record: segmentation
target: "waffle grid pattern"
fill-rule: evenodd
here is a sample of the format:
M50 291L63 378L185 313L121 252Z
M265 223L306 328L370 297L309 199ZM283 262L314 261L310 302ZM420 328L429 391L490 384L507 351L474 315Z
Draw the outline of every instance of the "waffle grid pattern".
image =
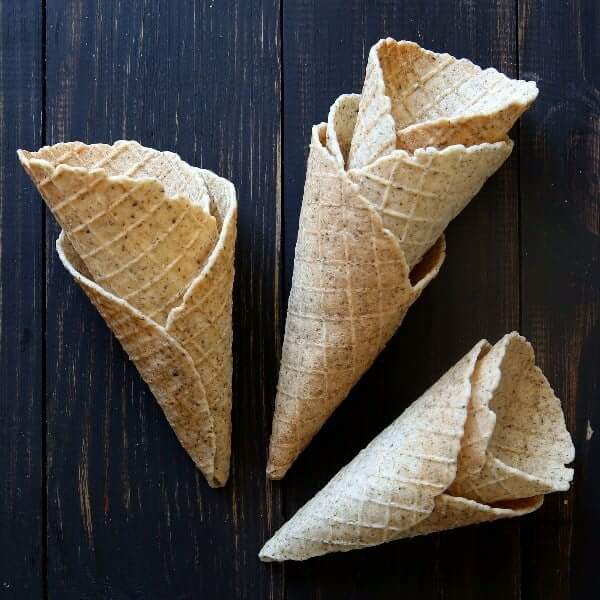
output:
M522 515L537 509L543 502L542 494L568 489L573 470L563 466L573 459L573 447L558 402L545 380L541 389L523 389L521 385L542 372L535 366L531 346L515 332L507 335L492 348L484 339L348 464L311 500L296 513L261 550L263 560L301 560L329 552L350 550L481 522ZM470 445L484 439L485 466L455 488L464 462L460 457ZM505 465L490 452L496 438L503 440L506 436L527 437L519 446L510 448L520 465L530 464L525 470ZM484 419L473 428L475 415L487 403L506 411L490 431ZM549 471L548 464L537 465L538 450L543 447L558 460ZM522 408L533 404L536 408L531 412ZM545 427L531 426L538 419Z
M114 146L89 146L73 143L67 145L66 151L58 156L59 148L43 150L40 155L50 161L40 167L45 175L38 184L41 193L96 281L137 308L160 324L164 324L170 309L177 305L192 277L196 274L215 242L217 233L214 219L206 214L202 208L183 197L168 199L160 184L146 179L130 182L107 181L105 173L115 174L120 167L127 177L133 178L136 173L153 173L158 181L169 181L169 188L176 193L191 188L190 170L176 164L171 157L132 143L119 143ZM58 168L61 164L83 167L84 171L66 171ZM181 175L179 185L174 183L179 171ZM30 168L37 171L37 163ZM97 172L101 167L106 173Z
M295 259L293 283L289 301L278 392L275 438L282 463L288 461L311 439L327 416L331 413L374 359L396 329L416 295L407 281L406 267L393 242L385 236L372 208L358 197L346 178L339 173L323 155L326 150L314 146L311 151ZM273 464L278 464L277 456L272 453Z
M493 68L483 70L469 61L427 51L412 43L383 40L371 49L357 126L357 134L352 141L350 167L363 167L390 153L398 146L413 151L419 147L434 146L439 149L452 144L475 145L484 142L494 142L504 139L506 134L537 93L537 87L529 82L510 79Z
M213 485L221 485L226 481L229 467L230 440L233 255L235 247L235 202L232 189L209 172L193 169L175 155L145 148L134 142L119 142L112 146L100 145L88 146L78 143L60 144L22 157L25 166L64 229L80 220L70 231L76 244L83 233L92 239L73 248L70 259L80 272L144 314L144 321L122 305L111 306L107 299L94 292L78 277L79 282L97 306L152 389L183 444ZM131 229L122 230L118 219L108 235L95 235L94 223L111 218L113 209L128 203L146 207L140 220L152 231L141 231L140 240L131 242L121 253L128 258L113 268L92 263L94 256L109 252L126 236L131 237ZM146 303L135 302L145 290L152 292L161 281L147 269L142 270L138 287L128 294L124 285L110 285L120 274L129 275L136 264L149 262L168 273L177 272L179 284L173 295L167 287L158 295L150 294ZM172 387L170 380L181 370L175 361L168 369L166 355L182 363L191 359L197 381ZM213 435L212 466L207 466L205 453L194 438L210 424ZM125 190L106 189L106 175L119 176L113 186L124 180ZM190 355L188 360L175 348L166 348L170 333ZM75 182L63 181L61 164L82 169L66 169ZM162 390L155 386L157 365L162 365ZM218 221L204 210L213 205L219 212ZM161 227L160 210L170 211L165 226ZM107 206L99 213L97 206L104 200L96 195L104 192ZM199 248L195 240L201 241L201 259L188 251ZM195 405L199 416L193 417L185 405ZM170 397L171 392L184 404L177 406ZM76 207L69 220L64 217L72 206ZM180 269L182 260L189 262L189 269ZM205 398L209 413L208 420L202 405ZM217 222L222 228L217 240ZM87 198L90 208L81 207ZM39 164L44 164L45 170L40 173ZM133 259L127 252L134 248ZM182 421L180 412L188 415Z
M408 264L412 268L435 243L449 224L468 204L479 191L487 179L501 166L512 150L512 143L483 144L474 148L454 147L441 151L430 149L411 155L403 151L396 151L366 167L349 171L348 176L359 188L359 192L380 214L384 224L398 239Z

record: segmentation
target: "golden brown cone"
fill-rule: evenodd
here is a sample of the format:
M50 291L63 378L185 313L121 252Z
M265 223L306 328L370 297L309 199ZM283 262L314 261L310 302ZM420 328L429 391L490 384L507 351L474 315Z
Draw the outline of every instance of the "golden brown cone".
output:
M444 256L442 232L511 153L513 143L509 140L469 147L455 146L440 150L429 148L411 153L397 149L364 168L346 170L347 153L352 143L360 96L344 94L332 106L327 123L313 129L291 290L267 472L274 480L283 477L292 463L370 365L400 325L408 309L438 271Z
M19 158L65 232L58 245L60 258L101 312L152 389L183 445L212 486L225 485L229 472L231 389L231 297L237 209L233 185L209 172L191 167L174 154L145 148L135 142L120 141L111 146L101 144L87 145L77 142L46 147L35 153L19 151Z
M469 494L455 495L453 485L465 465L464 454L481 436L489 441L483 453L510 452L510 467L521 481L534 480L544 487L543 493L567 489L573 473L563 465L574 459L574 452L559 402L549 390L547 382L534 377L535 383L530 385L534 368L529 344L514 332L506 336L492 348L484 339L380 434L287 522L265 545L258 556L265 561L301 560L335 551L346 551L376 545L390 541L502 518L519 516L539 508L544 498L540 495L522 497L523 488L514 487L512 493L493 503L480 501ZM474 402L479 380L494 369L498 370L485 393L489 395L489 406L498 411L495 428L479 436L466 426L482 403ZM532 421L537 423L526 443L518 443L514 429ZM544 452L550 459L546 462L541 458ZM489 356L492 362L483 363Z

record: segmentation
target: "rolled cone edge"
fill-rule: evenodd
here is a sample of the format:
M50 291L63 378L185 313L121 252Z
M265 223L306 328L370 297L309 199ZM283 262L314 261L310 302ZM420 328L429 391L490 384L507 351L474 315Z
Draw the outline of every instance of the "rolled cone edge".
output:
M443 494L436 499L436 508L429 518L406 532L403 538L409 538L458 528L502 519L522 516L533 512L542 506L544 499L543 495L536 496L495 505L489 505L465 498Z
M232 321L232 292L235 272L234 259L237 230L237 202L235 188L231 182L207 170L198 170L205 181L211 201L215 204L221 204L217 207L222 223L218 240L201 272L191 282L179 306L171 310L166 325L166 330L185 346L185 340L189 334L189 329L197 330L211 324L211 312L203 319L207 298L214 303L215 296L228 304L226 322L226 331L221 332L227 341L226 350L218 359L226 375L226 381L221 381L222 387L217 393L223 404L215 406L211 400L210 389L206 387L207 399L213 420L216 446L214 476L223 486L228 479L230 468L231 442L231 414L232 404L231 391L233 366L232 347L233 334Z
M387 38L378 41L370 50L362 94L361 104L356 126L358 134L352 141L348 162L350 168L364 167L375 159L390 153L397 147L411 151L418 147L432 146L443 147L452 144L471 144L502 139L515 122L537 97L538 91L535 82L512 79L492 68L483 69L466 59L458 59L446 53L441 54L422 48L417 43ZM455 117L442 117L434 119L415 119L413 114L405 110L405 116L410 113L413 120L398 125L393 115L392 101L388 93L386 76L380 51L387 55L388 49L409 49L424 58L446 61L460 67L458 76L463 77L470 71L472 75L486 73L495 74L505 91L511 90L504 102L493 106L480 108L479 112L460 114Z
M494 143L508 139L507 134L514 124L536 99L538 94L538 88L534 82L523 82L523 93L520 98L516 96L504 106L493 111L474 114L460 115L456 117L445 117L413 124L398 131L396 138L396 147L412 153L417 149L432 146L440 149L453 145L460 145L469 146L484 143Z
M574 460L575 450L567 428L560 402L542 371L535 365L535 354L532 346L525 338L516 332L511 332L498 341L481 362L485 370L483 382L489 393L487 401L492 408L499 401L504 408L500 412L508 417L505 423L502 417L496 424L479 471L465 478L458 478L451 488L452 493L459 496L466 496L483 503L495 503L500 501L568 490L573 477L573 469L564 466ZM513 443L503 437L513 429L519 432L520 441L524 449L518 464L513 465L496 457L494 448L497 442L504 459L510 459L514 454L509 450L506 454L503 449L512 447ZM519 381L516 389L511 386L512 380ZM536 413L543 417L536 420ZM506 409L510 406L515 407L510 411Z
M59 257L67 270L94 304L135 364L143 379L149 386L181 444L205 477L210 487L222 487L226 481L217 478L214 471L215 441L212 419L200 378L187 351L166 331L123 300L108 292L88 278L82 262L76 263L78 257L62 232L56 244Z

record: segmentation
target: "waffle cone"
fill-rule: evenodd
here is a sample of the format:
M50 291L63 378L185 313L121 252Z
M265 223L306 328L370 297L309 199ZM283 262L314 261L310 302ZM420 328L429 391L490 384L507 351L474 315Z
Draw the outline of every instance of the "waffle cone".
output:
M457 59L447 54L440 54L423 49L416 43L387 38L378 42L370 50L355 132L349 153L348 165L350 169L364 167L399 148L410 151L431 146L439 149L458 144L470 146L486 142L491 143L504 140L507 133L519 117L537 97L536 83L510 79L492 68L482 69L466 59Z
M263 547L259 556L266 561L301 560L331 552L352 550L396 540L498 519L519 516L535 510L542 504L543 494L567 489L574 473L563 465L574 459L574 451L559 402L539 369L534 365L532 347L517 333L506 336L492 348L484 339L337 474L322 490L293 516ZM490 486L485 466L490 457L510 468L514 478L526 484ZM492 427L477 428L474 421L483 403L495 419ZM465 460L473 445L485 458L478 471L473 460ZM464 485L478 480L479 475L486 489L504 489L502 494L487 493L487 502L477 485ZM462 481L461 488L457 490L456 481ZM489 425L489 418L480 422Z
M385 229L377 211L361 194L325 146L326 125L322 124L313 130L294 266L293 282L289 301L267 475L273 478L280 478L361 376L368 368L400 324L409 307L437 272L444 258L444 242L441 238L424 263L422 276L414 284L409 277L409 269L395 236Z
M19 158L63 230L56 247L65 267L88 295L124 347L153 392L180 441L212 486L223 486L229 476L232 346L231 302L237 205L233 185L211 173L189 166L175 154L145 148L136 143L122 141L110 146L101 144L87 145L77 142L46 147L37 152L19 151Z
M408 309L439 270L445 254L443 233L449 222L463 209L510 154L513 144L505 135L501 141L483 142L473 146L455 145L439 149L431 146L411 152L397 148L387 154L381 153L368 165L348 169L349 155L355 142L363 100L359 95L342 95L331 107L328 122L313 128L286 326L267 473L270 478L282 478L296 458L372 363L400 325Z

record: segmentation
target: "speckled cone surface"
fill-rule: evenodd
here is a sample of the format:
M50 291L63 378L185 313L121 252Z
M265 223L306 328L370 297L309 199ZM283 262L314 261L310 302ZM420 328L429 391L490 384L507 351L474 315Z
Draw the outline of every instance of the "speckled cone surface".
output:
M439 149L458 144L469 146L506 140L507 133L519 117L537 97L538 91L535 82L510 79L493 68L483 69L466 59L458 59L448 54L440 54L423 49L416 43L388 38L378 42L370 50L355 132L349 152L348 169L363 167L399 148L409 151L431 146Z
M273 479L281 478L384 347L400 325L408 309L439 270L444 258L444 229L468 203L509 155L514 145L505 134L538 93L533 82L513 81L492 69L482 70L468 61L429 52L412 43L383 40L371 49L363 95L343 95L332 105L327 123L313 127L286 325L267 473Z
M568 490L574 471L564 466L574 460L574 449L560 404L543 374L535 365L532 346L517 333L510 333L492 347L484 340L479 343L333 478L320 492L297 512L261 549L260 558L265 561L301 560L328 553L369 547L390 541L528 513L540 507L545 493Z
M135 142L121 141L111 146L102 144L86 145L79 142L60 144L33 152L19 151L20 160L63 230L56 245L61 261L101 313L148 384L182 444L212 487L225 485L229 471L231 424L232 324L231 320L237 209L234 186L210 172L191 167L174 154L146 148Z

